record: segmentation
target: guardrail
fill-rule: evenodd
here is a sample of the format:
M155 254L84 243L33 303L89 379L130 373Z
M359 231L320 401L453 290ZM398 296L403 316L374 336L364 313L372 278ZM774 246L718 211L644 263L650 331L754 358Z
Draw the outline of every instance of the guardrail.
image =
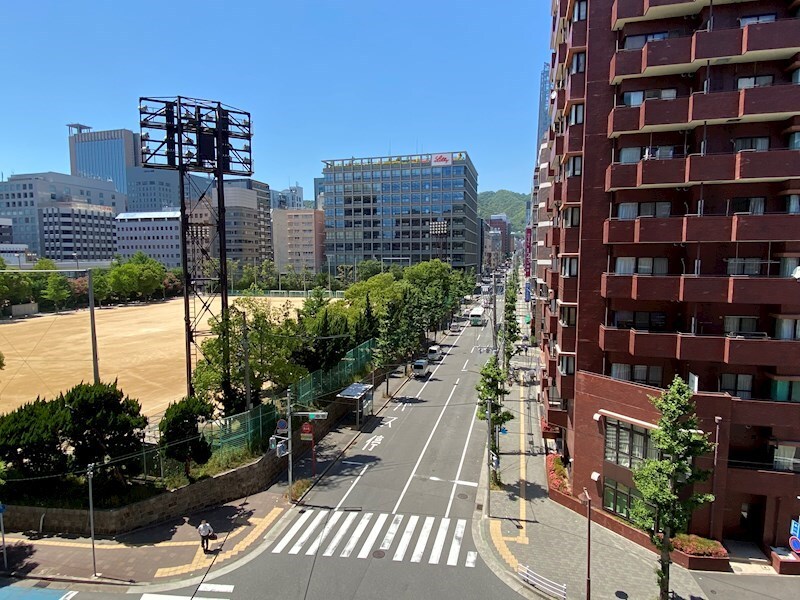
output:
M562 600L566 600L567 596L566 588L566 584L559 584L541 576L534 572L528 566L520 564L518 567L518 575L521 580L531 586L551 596Z

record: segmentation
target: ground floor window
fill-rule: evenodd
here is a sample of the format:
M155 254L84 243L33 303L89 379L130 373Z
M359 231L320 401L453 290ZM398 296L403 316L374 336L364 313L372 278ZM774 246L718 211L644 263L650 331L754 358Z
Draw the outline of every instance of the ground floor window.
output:
M603 504L603 508L608 511L626 519L628 519L635 498L642 498L637 490L609 478L604 478Z

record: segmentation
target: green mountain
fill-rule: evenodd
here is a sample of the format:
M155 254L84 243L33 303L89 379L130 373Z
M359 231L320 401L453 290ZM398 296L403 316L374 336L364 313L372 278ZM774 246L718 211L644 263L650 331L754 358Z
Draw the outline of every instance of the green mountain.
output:
M529 194L518 193L507 190L499 190L497 191L483 191L478 194L478 216L484 219L488 220L491 214L506 213L511 222L513 232L523 233L526 223L526 219L525 208L526 202L529 198Z

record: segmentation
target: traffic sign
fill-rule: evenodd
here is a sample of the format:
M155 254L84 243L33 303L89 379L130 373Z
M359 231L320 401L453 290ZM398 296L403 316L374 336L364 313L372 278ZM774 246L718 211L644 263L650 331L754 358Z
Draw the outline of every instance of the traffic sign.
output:
M4 504L0 503L0 514L3 514L5 512L6 508L6 506Z
M789 545L792 550L796 553L800 553L800 539L796 536L791 536L789 539Z
M304 422L301 427L301 436L300 434L301 441L313 441L313 430L312 426L310 422Z
M276 428L276 432L279 433L287 433L288 431L288 423L286 419L282 418L278 420Z
M790 535L793 536L800 538L800 520L792 520L791 522L790 531Z
M310 420L322 420L327 419L329 413L325 412L312 412L308 414L309 421Z

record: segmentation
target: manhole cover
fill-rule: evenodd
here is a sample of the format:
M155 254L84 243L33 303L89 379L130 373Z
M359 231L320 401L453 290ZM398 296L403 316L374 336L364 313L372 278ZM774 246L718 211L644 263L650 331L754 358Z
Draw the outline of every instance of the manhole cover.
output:
M477 504L475 510L478 511L482 511L483 507L483 504L481 503Z
M372 553L373 558L375 558L380 559L385 557L385 552L381 550L377 550Z
M35 583L34 582L33 587L42 588L48 588L50 583L51 582L45 581L39 581Z
M459 493L457 496L458 498L462 500L466 500L468 497L469 496L465 493Z

